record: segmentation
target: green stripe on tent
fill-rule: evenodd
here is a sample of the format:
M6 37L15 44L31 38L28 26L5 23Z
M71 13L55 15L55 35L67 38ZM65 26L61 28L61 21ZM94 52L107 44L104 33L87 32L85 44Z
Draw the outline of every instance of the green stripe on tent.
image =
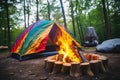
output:
M34 27L33 26L33 30L32 28L31 31L27 34L29 34L26 38L19 53L20 53L21 56L24 54L33 43L42 32L52 24L52 22L50 21L46 21L48 20L41 22L41 23Z

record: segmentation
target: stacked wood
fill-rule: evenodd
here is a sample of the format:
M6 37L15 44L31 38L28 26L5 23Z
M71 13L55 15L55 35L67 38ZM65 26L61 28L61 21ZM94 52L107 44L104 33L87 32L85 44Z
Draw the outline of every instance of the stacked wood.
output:
M99 60L103 61L100 63L102 63L105 69L104 73L105 72L108 72L109 70L108 62L108 58L105 56L101 56L100 55Z
M77 77L81 75L80 70L80 63L78 62L73 62L71 63L70 76L75 77Z
M61 71L62 66L63 62L59 61L57 61L54 63L53 72L51 73L55 74L56 73L60 73Z
M89 58L90 60L89 55L90 54L85 53L83 54L85 58L89 61L90 61Z
M50 56L44 59L45 64L44 67L46 70L47 61L50 60L55 60L55 56Z
M99 60L91 60L90 62L90 66L92 71L94 74L98 74L99 72L99 63L98 65Z
M55 60L47 60L46 67L46 71L49 72L49 73L53 71L53 68Z
M87 61L86 63L81 63L80 66L80 70L81 72L79 73L85 74L90 76L94 76L94 74L91 70L90 65Z
M82 62L84 63L76 62L71 62L67 61L70 63L64 63L61 61L63 56L64 55L57 55L58 57L57 59L55 54L55 56L53 56L47 57L45 60L45 70L50 73L56 74L57 73L61 73L65 74L69 75L68 74L73 77L78 77L78 76L86 74L86 75L93 76L96 74L101 73L107 72L108 70L108 58L104 56L93 54L88 54L83 56L85 56L85 58L90 62Z
M99 55L95 54L92 54L90 61L91 60L98 60L99 59Z
M64 74L69 74L70 73L70 69L71 65L70 63L64 63L62 67L61 72Z
M99 66L99 73L103 73L106 72L105 66L103 64L102 60L99 60L98 64Z
M58 58L55 60L59 61L63 61L62 60L64 56L63 54L58 54L56 57Z
M90 54L84 54L84 57L89 61L94 60L98 60L99 59L99 55L95 54L94 54L88 53Z

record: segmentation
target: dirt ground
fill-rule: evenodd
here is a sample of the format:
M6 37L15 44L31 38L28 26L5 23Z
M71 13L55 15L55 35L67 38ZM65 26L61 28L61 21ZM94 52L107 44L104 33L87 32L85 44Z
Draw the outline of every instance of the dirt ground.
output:
M113 53L96 53L98 54L107 56L109 59L109 72L101 74L98 74L93 77L90 77L86 75L82 75L82 76L76 78L72 77L68 76L70 75L58 74L53 74L47 73L44 69L44 59L45 57L34 59L23 61L21 61L21 62L13 58L9 57L9 55L7 54L3 55L5 54L0 55L0 80L120 80L120 55L118 52L117 54Z

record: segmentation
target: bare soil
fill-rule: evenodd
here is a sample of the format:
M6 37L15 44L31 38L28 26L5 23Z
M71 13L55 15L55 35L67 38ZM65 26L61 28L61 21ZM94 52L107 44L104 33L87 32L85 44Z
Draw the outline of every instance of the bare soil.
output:
M75 78L76 77L70 77L69 75L65 75L60 73L61 74L51 74L46 72L44 68L44 58L46 57L42 57L35 59L34 59L23 61L19 61L16 59L9 57L9 54L0 55L0 80L120 80L120 55L119 53L115 54L117 53L100 53L93 51L94 53L107 56L109 59L109 72L101 74L98 74L93 77L87 76L88 75L83 75L79 77Z

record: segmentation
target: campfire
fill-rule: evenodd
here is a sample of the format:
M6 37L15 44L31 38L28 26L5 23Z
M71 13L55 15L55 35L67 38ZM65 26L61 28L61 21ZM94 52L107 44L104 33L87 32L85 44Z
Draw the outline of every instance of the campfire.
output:
M55 74L60 73L67 74L73 77L77 77L81 75L86 74L90 76L94 76L96 74L106 72L108 71L108 58L104 56L99 55L91 53L87 53L83 52L82 51L80 47L82 47L68 34L67 33L64 29L60 28L57 29L60 29L58 33L57 31L57 36L54 38L52 42L58 46L59 46L58 54L53 56L48 56L50 57L45 58L45 70L50 73Z

